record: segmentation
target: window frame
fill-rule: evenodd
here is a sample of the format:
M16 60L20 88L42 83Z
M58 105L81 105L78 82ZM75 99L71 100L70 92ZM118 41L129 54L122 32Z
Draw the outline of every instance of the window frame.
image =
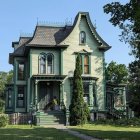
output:
M18 61L17 75L17 79L21 81L24 80L25 80L25 61ZM20 70L20 65L23 65L23 69ZM20 76L21 74L22 76L23 77Z
M85 31L80 31L79 38L79 44L83 45L86 44L86 35Z
M24 108L25 106L25 86L19 85L21 86L17 86L17 92L16 101L17 99L16 106L18 108ZM23 101L23 104L21 105L20 106L19 101ZM22 89L22 93L19 93L19 89L21 88ZM19 95L20 95L20 96L19 97ZM21 95L22 95L22 96L21 97Z
M12 90L11 88L8 88L7 92L8 92L7 96L8 94L7 98L8 102L7 100L7 108L12 108ZM9 103L11 100L11 106L9 105L10 103ZM11 95L11 97L9 97L9 93ZM10 91L11 92L9 92L9 91Z
M89 85L89 81L83 81L83 89L84 93L83 91L83 98L85 103L85 99L87 98L87 102L86 101L87 105L90 105L90 94ZM84 87L87 86L86 88ZM85 96L86 98L84 99ZM87 90L89 91L86 91Z
M46 70L47 74L54 74L54 55L52 53L48 53L46 58L47 62L47 66ZM51 56L52 62L51 60L51 64L48 64L48 56ZM48 72L48 69L50 65L51 67L51 72Z
M82 74L87 75L91 74L91 62L90 58L91 60L91 55L89 54L80 54L80 65L82 70ZM88 57L88 64L85 65L85 56ZM86 74L85 70L85 66L88 66L88 72Z
M46 55L45 54L41 54L39 55L39 74L46 74ZM43 60L44 61L44 64L41 63L41 60ZM43 68L43 69L40 69ZM42 67L42 66L44 66ZM44 60L43 59L44 59Z
M83 61L84 65L83 74L89 74L89 67L90 69L89 64L89 56L88 55L84 55L84 63ZM85 65L85 58L87 58L87 63ZM87 72L86 69L85 68L87 68Z

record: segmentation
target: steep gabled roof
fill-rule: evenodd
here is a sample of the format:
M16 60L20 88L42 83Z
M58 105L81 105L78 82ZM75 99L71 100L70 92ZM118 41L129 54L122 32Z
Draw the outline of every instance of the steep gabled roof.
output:
M80 21L82 16L84 16L86 19L90 29L93 35L99 44L102 44L97 48L100 50L106 51L107 50L111 48L111 46L110 46L101 38L97 32L95 27L94 27L92 23L88 12L80 12L76 15L75 20L73 26L73 27L70 33L74 30L77 24L79 24ZM66 41L64 39L60 44L62 44Z

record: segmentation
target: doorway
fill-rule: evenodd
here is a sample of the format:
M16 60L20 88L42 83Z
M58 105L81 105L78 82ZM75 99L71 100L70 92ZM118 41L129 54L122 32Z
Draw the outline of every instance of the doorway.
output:
M44 110L46 105L50 103L52 101L53 97L53 83L51 82L42 81L40 82L39 83L39 88L38 97L39 101L38 99L39 106L39 110Z

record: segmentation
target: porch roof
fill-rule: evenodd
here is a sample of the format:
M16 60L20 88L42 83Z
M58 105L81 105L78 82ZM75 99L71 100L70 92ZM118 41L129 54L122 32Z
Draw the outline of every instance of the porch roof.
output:
M67 75L45 75L41 74L43 75L33 75L32 78L36 80L40 80L49 81L63 81L66 76Z

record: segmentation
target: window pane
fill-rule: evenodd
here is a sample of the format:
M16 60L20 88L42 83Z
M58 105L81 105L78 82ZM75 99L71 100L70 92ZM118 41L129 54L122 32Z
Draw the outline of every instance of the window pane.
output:
M46 57L43 55L41 55L40 58L40 74L45 74L46 72Z
M82 44L86 42L86 35L84 31L83 31L81 32L80 33L80 43Z
M84 58L84 74L89 74L89 56L85 55Z
M20 86L18 87L17 100L17 107L24 107L24 86Z
M22 62L18 64L18 80L24 80L24 63Z
M12 98L11 100L12 96L12 90L10 88L8 91L8 107L11 108L12 106L12 101L11 103Z
M52 74L52 66L50 65L49 64L47 68L48 74Z
M48 64L52 64L52 55L50 53L47 57L47 60Z
M83 85L84 93L89 94L89 82L84 82Z
M48 54L47 59L47 72L48 74L52 74L53 72L53 58L52 54Z
M44 65L40 65L40 72L41 74L45 74L46 72L46 66Z
M84 67L84 74L89 74L89 67L90 66L86 65Z
M84 60L84 65L88 65L89 63L89 56L85 55Z
M89 104L89 82L84 82L83 85L84 93L83 97L85 102L88 104Z

